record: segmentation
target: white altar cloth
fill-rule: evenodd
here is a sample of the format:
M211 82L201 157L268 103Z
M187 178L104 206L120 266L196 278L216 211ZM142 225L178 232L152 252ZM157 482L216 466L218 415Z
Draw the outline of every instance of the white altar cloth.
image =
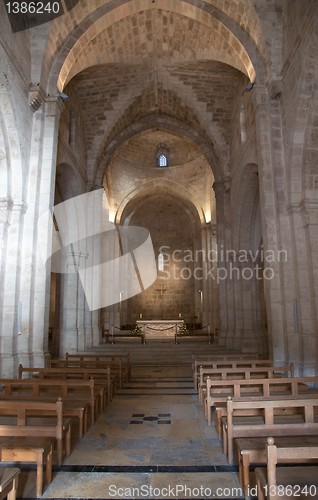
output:
M175 341L176 336L179 332L179 326L185 322L181 319L177 320L137 320L137 325L142 328L142 333L144 337L144 342L148 339L156 339L165 338L163 339L171 338Z

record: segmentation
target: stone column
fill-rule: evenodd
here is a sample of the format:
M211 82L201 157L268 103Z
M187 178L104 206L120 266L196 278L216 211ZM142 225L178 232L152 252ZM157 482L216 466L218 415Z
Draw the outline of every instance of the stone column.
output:
M317 375L318 373L317 365L318 351L318 288L318 237L318 194L316 190L316 199L307 199L305 203L306 219L308 228L309 244L311 250L310 257L307 261L309 269L310 289L312 291L311 296L311 310L310 327L304 331L303 344L304 358L303 363L300 367L301 371L306 375ZM301 320L306 322L307 322L307 313L305 308Z
M98 258L102 262L107 262L116 259L120 256L120 250L118 236L112 232L108 232L107 236L102 241L100 252ZM120 298L118 295L118 302L103 309L102 314L103 328L111 333L113 327L115 329L120 327L121 318L120 315ZM94 340L94 346L98 346L101 341L99 311L92 311L92 319L94 327L94 332L93 336ZM110 276L107 282L101 284L102 288L109 286L116 277ZM103 294L103 289L101 291ZM107 280L106 276L105 280Z
M77 298L76 302L77 306L76 312L76 316L77 338L78 336L77 345L77 351L85 351L86 347L90 346L92 342L92 334L91 329L87 331L86 324L86 319L85 317L87 309L87 305L84 291L83 286L80 279L77 279ZM78 251L77 263L80 268L84 267L87 260L88 254L85 252ZM77 274L77 278L79 278L78 273Z
M217 252L216 235L216 225L209 223L202 227L202 247L204 258L202 263L203 273L202 288L203 286L203 326L208 325L211 333L215 333L215 329L219 327L218 317L219 303L217 285L215 279L215 275L213 271L217 264L216 259Z
M24 203L18 203L9 198L0 200L0 219L1 263L0 274L1 278L0 293L0 303L1 309L0 316L1 336L0 340L1 364L1 375L4 377L13 377L17 375L16 370L16 357L18 337L21 333L22 328L21 317L21 305L17 299L17 284L20 278L20 271L19 266L20 254L19 250L21 243L20 239L21 235L20 228L23 222L26 207Z
M39 100L34 108L33 123L31 138L30 164L28 180L28 210L25 217L23 232L23 254L20 301L22 305L23 317L23 331L19 339L18 352L19 362L36 366L42 366L48 356L48 338L50 291L50 268L45 261L45 256L50 256L52 245L52 223L51 210L53 206L54 198L57 145L60 114L63 108L63 101L57 97L46 97L44 103L39 93ZM40 225L39 216L43 216Z
M314 199L309 200L293 205L290 208L294 223L295 239L297 252L296 256L295 271L298 276L298 292L295 298L293 306L293 333L299 341L297 355L299 373L306 375L317 375L317 366L318 344L317 330L318 326L318 287L317 278L318 274L317 270L318 240L317 234L318 230L318 201Z
M230 273L230 264L227 260L226 255L226 250L232 248L231 239L230 194L230 186L228 181L224 182L214 182L213 188L215 192L216 202L217 234L218 264L218 274L216 274L217 284L219 292L220 316L220 321L219 344L229 348L233 348L235 334L234 303L234 292L233 281L229 279Z
M251 258L247 256L246 262L242 263L235 262L240 270L240 294L242 303L241 304L242 326L240 342L242 352L259 352L259 346L257 337L260 333L255 324L252 308L252 291L257 277L255 274L255 264ZM235 315L239 312L236 310ZM251 274L252 278L250 279Z
M92 347L93 343L91 323L91 312L88 310L83 287L78 272L79 267L82 267L87 258L87 253L83 253L78 249L73 249L66 252L67 267L68 273L61 276L61 296L60 319L60 356L64 356L66 352L83 352L88 347Z
M259 169L261 213L264 248L265 252L269 249L276 251L280 249L279 234L279 221L277 212L276 189L274 174L273 149L271 129L271 121L269 91L265 86L257 85L253 91L255 103L256 133ZM282 294L281 271L279 264L273 261L270 266L274 274L273 279L266 283L266 297L270 354L276 362L283 362L286 356L284 341L284 298Z

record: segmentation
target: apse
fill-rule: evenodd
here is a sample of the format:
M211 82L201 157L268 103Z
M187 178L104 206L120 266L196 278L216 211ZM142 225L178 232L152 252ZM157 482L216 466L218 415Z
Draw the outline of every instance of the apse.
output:
M199 217L195 215L195 210L190 210L184 201L164 192L159 191L143 198L137 202L130 203L125 213L130 226L140 226L145 228L150 232L157 264L157 278L154 283L140 294L128 300L123 304L121 314L121 322L123 326L133 324L138 318L158 320L176 319L181 318L190 323L194 317L200 318L200 302L197 298L200 281L195 279L194 267L195 263L192 257L195 253L200 226Z

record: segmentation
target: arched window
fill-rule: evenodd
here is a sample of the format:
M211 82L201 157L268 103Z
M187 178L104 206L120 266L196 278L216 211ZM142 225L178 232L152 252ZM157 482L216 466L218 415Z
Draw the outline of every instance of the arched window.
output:
M159 145L157 149L156 160L156 166L160 168L165 168L169 166L169 156L167 147L165 145L161 144L162 145Z
M162 167L167 167L168 165L168 160L167 156L163 153L162 152L159 156L159 166Z

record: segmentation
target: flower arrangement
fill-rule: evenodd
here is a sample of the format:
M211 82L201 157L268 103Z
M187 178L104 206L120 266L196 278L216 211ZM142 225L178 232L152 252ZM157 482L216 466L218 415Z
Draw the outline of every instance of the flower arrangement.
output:
M132 330L132 334L135 335L141 335L142 331L142 327L140 325L136 324L134 329Z
M187 327L185 323L183 321L182 323L178 325L179 333L181 335L182 335L186 334L188 330L187 331Z

